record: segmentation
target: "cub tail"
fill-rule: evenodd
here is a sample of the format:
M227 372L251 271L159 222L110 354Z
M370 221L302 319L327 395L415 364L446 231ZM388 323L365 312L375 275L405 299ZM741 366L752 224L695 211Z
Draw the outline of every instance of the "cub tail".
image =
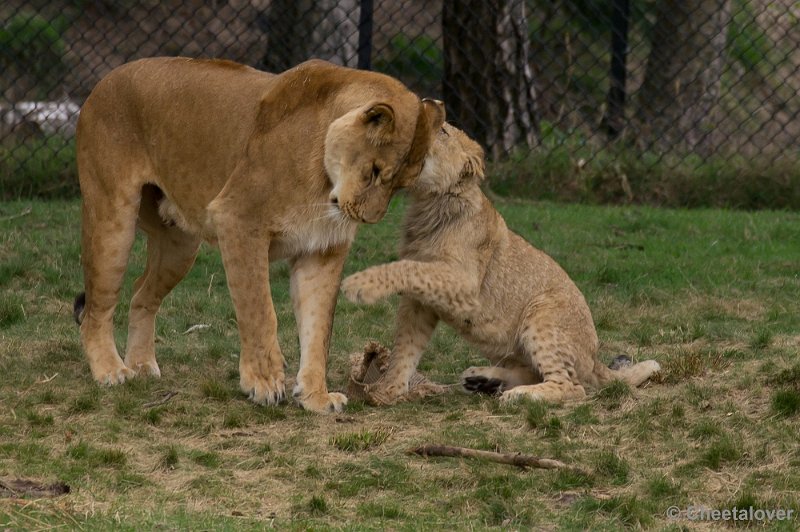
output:
M643 361L636 364L632 364L631 358L626 355L620 355L614 359L608 367L605 366L598 362L595 363L594 373L599 385L603 385L614 380L621 380L631 386L637 387L647 381L650 377L661 369L660 365L656 361L652 360Z
M81 324L84 316L86 300L85 292L81 292L75 299L73 306L73 317L76 323L79 325Z

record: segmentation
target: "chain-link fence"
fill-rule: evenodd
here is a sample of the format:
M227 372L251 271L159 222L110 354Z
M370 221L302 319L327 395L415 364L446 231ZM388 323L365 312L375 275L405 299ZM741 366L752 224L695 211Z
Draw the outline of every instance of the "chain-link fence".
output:
M491 184L503 192L586 199L670 202L670 193L679 193L678 204L715 203L708 195L740 188L751 197L767 181L778 187L756 201L738 201L744 206L800 206L800 3L794 0L216 0L5 0L0 8L0 182L3 196L58 195L75 190L74 135L79 107L97 82L115 66L137 58L159 55L226 58L270 71L280 71L312 56L392 74L421 95L444 99L449 119L483 144L492 162Z

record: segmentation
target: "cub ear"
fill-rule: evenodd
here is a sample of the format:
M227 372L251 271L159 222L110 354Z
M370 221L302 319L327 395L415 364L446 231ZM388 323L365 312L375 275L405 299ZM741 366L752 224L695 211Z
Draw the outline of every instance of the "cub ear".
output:
M485 176L484 172L485 168L483 160L483 151L478 145L478 150L467 155L467 160L464 164L464 168L461 169L461 178L474 178L481 182Z
M426 98L422 100L424 114L425 113L432 132L437 131L440 129L445 121L446 117L445 105L442 101L433 99Z
M386 143L391 140L391 137L394 131L395 119L394 109L389 104L383 103L377 103L364 112L361 117L361 121L367 128L367 137L370 142L378 146Z
M475 142L468 138L469 141L465 147L464 147L467 154L465 163L461 171L461 179L475 178L478 182L482 182L485 177L485 161L483 149Z

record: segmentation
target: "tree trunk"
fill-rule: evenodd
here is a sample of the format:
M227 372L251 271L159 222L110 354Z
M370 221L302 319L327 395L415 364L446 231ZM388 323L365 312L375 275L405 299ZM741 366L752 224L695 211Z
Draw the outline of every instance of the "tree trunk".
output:
M324 59L343 66L356 67L358 62L358 46L359 0L272 0L266 14L267 50L263 60L263 68L268 71L280 72L311 58Z
M508 154L517 146L532 148L538 144L539 130L533 72L530 63L528 27L525 0L447 0L443 3L444 93L448 119L486 147L494 159Z
M661 0L658 5L651 50L647 62L645 77L640 91L638 121L641 141L648 147L664 150L682 147L692 151L707 152L714 148L713 132L725 59L726 32L731 16L729 0Z

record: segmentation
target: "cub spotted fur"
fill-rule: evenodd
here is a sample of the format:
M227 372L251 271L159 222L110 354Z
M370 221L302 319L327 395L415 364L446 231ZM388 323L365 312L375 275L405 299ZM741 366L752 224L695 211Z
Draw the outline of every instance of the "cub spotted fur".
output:
M240 387L254 402L272 404L284 399L284 359L277 341L277 321L270 294L268 262L287 258L291 269L291 296L299 333L301 362L293 395L304 408L320 412L341 411L347 397L327 390L325 375L333 313L343 264L359 222L375 223L383 217L394 190L412 184L419 174L432 137L445 119L441 103L421 100L398 81L385 75L340 67L321 61L309 61L276 76L230 62L181 58L155 58L136 61L115 69L95 87L82 109L77 129L77 159L82 197L82 256L86 297L75 302L82 342L93 376L100 384L119 384L136 374L160 376L154 348L154 321L161 302L190 269L203 239L219 245L240 332ZM115 345L112 319L137 226L148 235L145 273L136 281L129 314L127 351L123 362Z
M386 373L367 390L372 403L392 404L408 390L408 382L437 323L442 319L483 352L493 365L466 369L461 378L466 390L500 393L503 402L523 397L554 402L585 397L585 387L595 388L616 378L638 386L661 368L656 361L645 361L613 372L598 360L598 340L590 312L582 293L555 261L511 231L478 186L485 175L482 148L457 129L446 123L435 139L416 184L409 189L411 200L406 217L399 261L369 268L346 278L341 287L350 301L369 304L396 292L401 294L394 345Z

